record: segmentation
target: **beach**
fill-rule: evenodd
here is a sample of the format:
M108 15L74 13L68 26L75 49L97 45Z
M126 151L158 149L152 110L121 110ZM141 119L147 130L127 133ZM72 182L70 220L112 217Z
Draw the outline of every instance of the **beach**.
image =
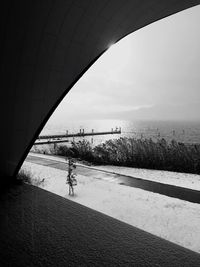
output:
M60 170L47 166L43 166L25 161L21 168L30 172L36 181L44 179L39 186L46 190L108 215L114 218L134 226L187 248L200 253L200 205L195 203L191 203L187 201L169 197L156 193L150 192L140 189L118 184L113 181L107 181L102 179L98 179L84 175L77 175L78 184L75 188L75 196L68 196L68 187L66 183L66 170ZM189 174L147 170L122 167L106 166L99 166L100 169L128 175L132 175L145 179L150 179L154 181L162 181L162 183L167 183L199 190L199 186L200 176ZM52 158L62 162L66 162L64 157L49 156L45 155L39 155L42 157Z

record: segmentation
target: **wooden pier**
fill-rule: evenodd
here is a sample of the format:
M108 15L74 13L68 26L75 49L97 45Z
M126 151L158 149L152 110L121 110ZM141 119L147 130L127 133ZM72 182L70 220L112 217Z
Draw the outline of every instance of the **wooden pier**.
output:
M94 132L94 130L93 130L90 132L85 132L84 129L80 130L81 131L77 133L73 133L69 134L67 130L66 133L67 134L49 135L43 135L39 136L34 144L35 145L49 144L54 143L58 143L69 142L68 138L72 138L92 136L103 135L121 134L121 127L110 131L98 132Z

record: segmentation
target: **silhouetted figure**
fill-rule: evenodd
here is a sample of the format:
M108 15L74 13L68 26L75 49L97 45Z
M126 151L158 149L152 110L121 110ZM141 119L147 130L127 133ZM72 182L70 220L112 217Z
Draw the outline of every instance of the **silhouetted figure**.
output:
M75 178L75 174L73 172L76 167L76 166L72 160L72 159L69 158L68 163L68 169L67 182L66 182L69 186L69 195L74 195L74 186L77 185L77 182Z
M74 192L73 183L70 177L69 176L67 181L69 186L69 195L74 195Z

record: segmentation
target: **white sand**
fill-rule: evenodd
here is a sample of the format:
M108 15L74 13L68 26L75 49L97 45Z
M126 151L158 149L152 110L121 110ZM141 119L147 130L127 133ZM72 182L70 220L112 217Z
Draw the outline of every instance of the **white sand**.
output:
M184 187L196 190L200 190L200 175L191 174L174 172L155 170L144 169L125 167L112 166L108 165L109 166L104 166L100 165L102 166L97 166L87 167L89 168L93 168L101 170L104 170L112 173L116 173L133 177L135 177L158 182L168 184ZM38 157L47 158L55 160L62 162L66 162L66 161L64 157L59 157L51 155L46 155L35 153L30 153L30 155L35 155ZM80 165L82 164L78 164L76 165Z
M31 163L25 162L22 168L28 170L30 170L34 177L45 178L42 188L86 206L106 214L134 226L190 249L200 253L200 205L188 202L139 189L108 182L81 175L77 175L78 184L75 188L75 196L73 197L68 196L68 187L65 182L66 178L66 172L52 168Z

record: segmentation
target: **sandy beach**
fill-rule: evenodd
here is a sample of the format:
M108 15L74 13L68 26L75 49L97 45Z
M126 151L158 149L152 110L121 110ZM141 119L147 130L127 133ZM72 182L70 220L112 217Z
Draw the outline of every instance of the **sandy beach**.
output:
M68 187L66 183L66 171L53 168L47 166L43 166L25 161L22 167L25 170L30 171L35 181L44 179L43 183L39 186L44 189L101 212L122 221L151 233L192 250L200 253L200 205L154 193L135 188L117 184L113 181L109 182L101 179L97 179L83 175L77 175L78 184L75 188L75 196L68 196ZM161 180L164 183L169 183L198 190L199 186L200 176L196 175L138 169L109 166L101 166L100 168L108 171L148 179L155 181ZM39 156L55 159L64 162L65 158L52 156L41 155Z

